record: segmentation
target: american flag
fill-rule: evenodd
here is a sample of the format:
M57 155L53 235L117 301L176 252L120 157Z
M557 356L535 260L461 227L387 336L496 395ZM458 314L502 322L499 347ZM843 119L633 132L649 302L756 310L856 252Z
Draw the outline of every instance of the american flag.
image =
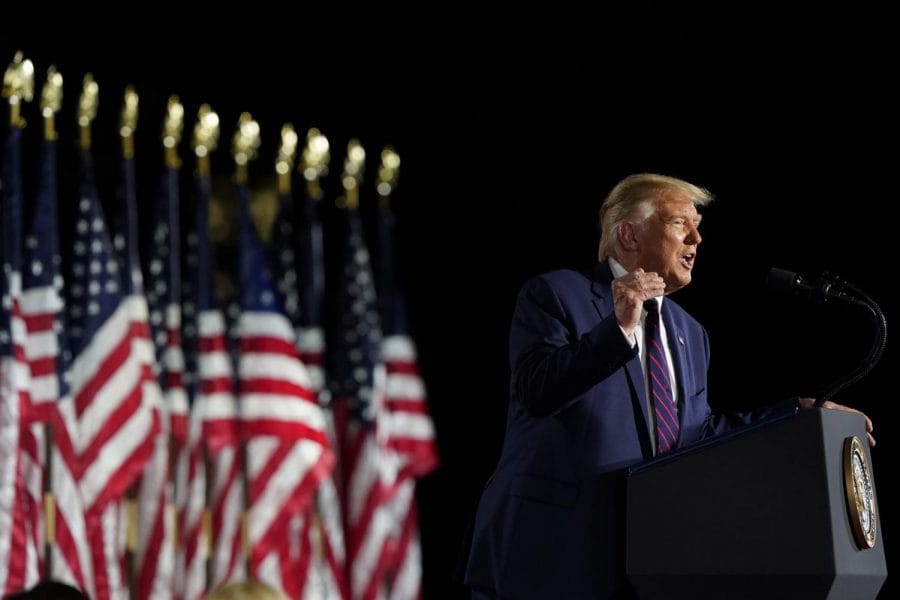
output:
M384 337L381 346L382 358L386 366L385 420L388 430L388 445L398 456L399 468L398 479L389 502L395 521L393 538L391 546L390 585L389 599L421 598L421 552L414 487L416 479L436 468L438 460L434 429L426 403L425 387L419 372L415 346L409 333L405 305L398 283L394 247L394 235L396 220L387 203L383 203L379 215L377 230L379 244L378 297Z
M56 413L56 403L60 398L57 360L61 360L58 334L62 332L61 311L63 307L61 296L63 284L59 269L61 258L59 253L57 226L56 146L54 141L45 141L41 147L40 170L31 233L26 239L26 263L23 272L25 295L22 307L28 329L28 342L26 350L31 370L31 396L33 421L52 422Z
M295 236L295 201L291 193L283 193L280 198L279 211L270 240L271 264L275 265L279 290L285 300L286 312L297 330L297 348L309 374L312 388L322 408L330 444L336 448L333 417L324 388L324 334L321 324L321 304L324 291L324 272L321 225L313 199L307 193L301 202L300 221ZM293 574L297 582L296 596L306 598L347 598L344 541L339 495L333 470L319 485L314 503L304 515L298 516L291 533L299 538L290 547L293 556L285 560L294 562Z
M74 424L74 406L68 387L61 378L71 358L65 339L63 292L63 281L59 271L61 262L58 241L56 162L56 141L44 140L41 151L39 180L31 230L26 240L26 267L23 274L25 289L22 301L22 309L28 332L26 351L31 370L31 396L36 417L49 423L52 429L49 461L43 467L49 470L48 481L55 500L54 530L56 539L51 544L51 568L47 574L54 579L91 591L93 584L93 572L83 506L75 477L77 462L72 439L78 433L69 427Z
M122 592L121 557L116 547L118 501L140 474L151 455L158 422L148 405L144 389L150 375L148 359L133 328L133 311L120 277L120 267L114 255L93 178L93 161L89 150L81 150L82 182L76 220L71 270L66 300L69 341L73 359L67 376L74 402L74 418L79 435L72 440L79 459L78 480L87 515L94 562L96 594L100 599Z
M188 441L190 458L179 466L184 472L178 479L187 483L187 503L181 511L184 576L181 588L185 599L201 598L205 590L243 577L241 556L240 523L242 508L239 455L236 428L236 406L233 390L233 370L226 344L224 317L217 305L213 288L215 268L208 232L210 178L201 171L195 178L195 209L191 232L187 235L186 258L186 276L184 280L184 341L189 398L191 402L191 417ZM211 513L213 531L204 531L202 519L207 506ZM206 559L212 560L210 572L211 580L207 582ZM213 541L209 558L205 554L206 545ZM208 475L204 455L208 456ZM213 540L206 539L212 533Z
M27 489L23 473L33 470L28 464L38 460L38 443L25 425L28 421L30 372L25 353L26 329L21 310L22 287L20 246L22 189L21 176L21 128L13 125L6 136L2 172L2 205L0 209L0 232L2 236L0 261L4 269L0 276L0 391L0 591L4 594L17 591L34 584L38 577L37 567L38 533L34 529L32 490Z
M188 481L184 477L179 483L170 468L173 464L186 475L185 443L187 435L188 405L183 382L184 358L181 343L181 300L180 243L178 169L167 163L161 177L156 206L157 210L146 278L151 332L155 349L158 382L163 394L168 422L163 430L168 433L157 440L158 451L153 460L160 465L152 480L147 477L142 480L139 512L140 522L149 524L146 537L139 538L139 554L142 558L139 597L149 597L171 591L176 585L176 561L181 562L174 552L176 531L184 532L180 522L176 524L187 501Z
M271 234L269 248L269 264L273 269L273 275L276 279L279 295L284 311L294 328L299 341L300 327L300 305L297 282L296 255L294 244L294 224L293 195L288 191L282 191L279 195L279 203L278 210ZM311 552L307 540L314 503L307 510L293 515L288 525L288 542L282 547L279 558L281 565L281 585L287 596L300 599L307 583ZM310 365L304 361L310 380L311 391L315 394L314 380ZM284 164L290 169L290 160Z
M165 397L155 375L160 369L155 356L155 347L151 337L153 331L149 324L149 307L144 291L144 281L141 269L138 233L137 189L134 155L125 151L120 162L118 229L114 239L122 266L125 300L130 317L135 349L140 355L144 380L142 391L145 405L149 407L161 427L154 434L152 455L139 479L135 495L136 512L126 516L134 520L128 527L136 527L136 548L130 548L135 556L129 576L138 599L143 599L172 593L174 570L174 545L175 525L172 510L172 491L170 469L170 446L169 442L171 423ZM169 203L164 199L158 202L164 215ZM160 196L167 194L165 174Z
M233 394L234 382L231 355L228 349L224 316L216 299L215 286L216 269L213 248L208 235L208 221L211 185L209 175L200 174L195 177L195 213L194 230L189 239L188 274L194 291L190 299L191 311L195 316L194 329L190 335L198 352L188 358L190 364L197 363L189 371L195 374L192 381L196 389L193 409L203 415L203 436L210 451L214 453L222 448L236 446L238 441L237 404Z
M329 349L329 374L338 413L337 428L341 441L345 501L344 512L350 597L367 599L379 597L383 592L391 556L389 543L395 523L387 502L397 479L398 467L397 455L390 450L385 409L385 366L381 359L381 331L369 254L363 239L362 227L358 213L351 209L346 212L348 229L338 290L339 329L335 346Z
M184 358L181 343L181 300L180 243L178 169L167 165L161 178L160 191L157 198L157 216L149 258L146 296L149 306L151 327L159 370L159 381L169 413L171 435L178 444L184 443L187 435L188 404L183 382Z
M334 458L327 439L325 421L316 399L308 373L298 355L294 329L284 311L251 219L249 209L249 190L245 184L237 189L240 215L239 232L239 283L241 291L241 311L238 327L240 350L238 374L240 394L239 403L241 433L247 444L247 456L250 557L251 575L283 589L285 546L289 543L288 524L293 516L307 508L317 487L333 466Z

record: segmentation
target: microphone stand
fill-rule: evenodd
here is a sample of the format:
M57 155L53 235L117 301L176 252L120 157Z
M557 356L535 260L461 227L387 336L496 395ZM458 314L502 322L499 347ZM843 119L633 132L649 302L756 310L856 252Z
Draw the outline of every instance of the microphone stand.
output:
M821 407L825 402L830 400L847 387L860 380L871 372L882 356L886 346L887 336L887 324L885 316L877 303L867 294L857 287L832 275L832 284L839 284L856 295L852 304L865 307L869 312L869 316L873 318L876 328L876 334L875 339L867 355L853 371L829 383L817 397L814 406Z

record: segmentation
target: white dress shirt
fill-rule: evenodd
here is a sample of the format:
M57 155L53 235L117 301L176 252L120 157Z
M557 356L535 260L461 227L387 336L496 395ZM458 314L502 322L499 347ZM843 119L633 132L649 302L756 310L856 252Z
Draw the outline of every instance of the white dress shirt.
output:
M626 335L624 329L620 328L627 341L632 345L638 343L642 372L644 377L646 397L646 414L650 416L647 423L654 454L657 447L655 413L651 398L647 365L647 354L644 342L644 335L646 315L646 310L642 309L640 319L631 336ZM678 402L678 394L674 364L662 313L662 307L663 297L654 298L659 304L660 314L660 332L668 365L669 381L672 387L671 394L674 404L675 413L677 416ZM618 261L610 257L608 261L613 275L616 279L628 273Z

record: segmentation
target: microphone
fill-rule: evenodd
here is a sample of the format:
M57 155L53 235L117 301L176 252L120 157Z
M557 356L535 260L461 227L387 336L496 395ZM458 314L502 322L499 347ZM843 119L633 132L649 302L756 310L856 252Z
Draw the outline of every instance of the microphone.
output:
M814 284L810 283L797 273L773 267L767 275L766 284L768 289L779 292L786 292L809 296L820 303L829 300L836 300L864 306L865 303L855 296L848 293L841 286L840 278L827 272L822 275L818 283Z
M856 369L828 384L816 397L815 406L819 407L844 389L870 373L883 354L886 345L887 325L884 314L876 302L865 292L851 283L842 280L834 274L823 273L819 282L811 285L796 273L778 268L771 268L767 276L767 286L770 290L809 295L821 303L830 299L847 302L867 309L875 324L876 334L868 354Z

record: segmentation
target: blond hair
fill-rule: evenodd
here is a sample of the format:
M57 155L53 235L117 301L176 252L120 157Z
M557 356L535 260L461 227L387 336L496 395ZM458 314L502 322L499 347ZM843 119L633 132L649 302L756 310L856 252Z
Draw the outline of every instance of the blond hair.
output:
M622 180L612 189L602 205L599 213L601 237L598 255L600 260L609 257L617 258L620 251L617 232L619 225L631 219L643 220L652 214L655 209L655 201L675 195L685 197L692 201L695 206L705 206L714 199L709 191L680 179L657 174L643 173L629 176Z
M287 597L279 591L265 584L255 581L243 581L228 584L219 588L207 596L207 600L287 600Z

